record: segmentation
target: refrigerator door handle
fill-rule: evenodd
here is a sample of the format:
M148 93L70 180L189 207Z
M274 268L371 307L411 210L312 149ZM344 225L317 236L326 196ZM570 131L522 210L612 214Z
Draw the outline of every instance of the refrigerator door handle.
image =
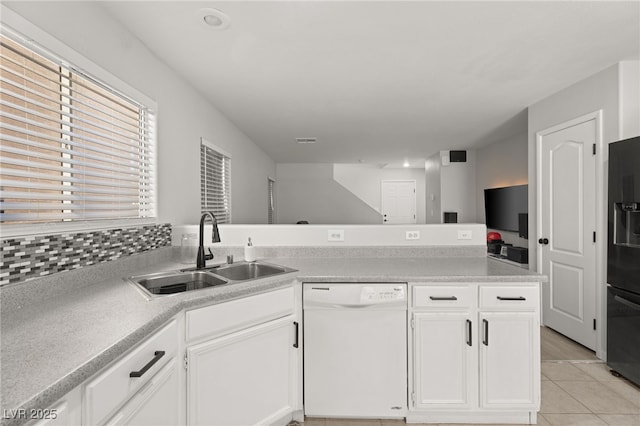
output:
M637 304L621 297L615 294L614 299L615 300L633 309L640 311L640 304Z

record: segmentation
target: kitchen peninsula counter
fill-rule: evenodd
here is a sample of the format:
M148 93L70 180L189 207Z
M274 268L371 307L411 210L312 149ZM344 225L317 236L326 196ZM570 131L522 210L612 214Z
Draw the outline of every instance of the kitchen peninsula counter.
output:
M26 421L6 416L10 410L46 408L131 348L173 317L186 309L235 299L304 281L321 282L452 282L537 283L546 281L546 277L485 257L465 257L319 258L283 257L258 260L294 268L296 272L224 286L215 287L147 300L137 288L121 277L184 268L184 265L166 258L151 264L147 261L139 264L130 261L123 267L98 265L103 269L101 274L94 273L90 267L1 289L1 364L3 425L17 425ZM52 286L41 292L43 286Z

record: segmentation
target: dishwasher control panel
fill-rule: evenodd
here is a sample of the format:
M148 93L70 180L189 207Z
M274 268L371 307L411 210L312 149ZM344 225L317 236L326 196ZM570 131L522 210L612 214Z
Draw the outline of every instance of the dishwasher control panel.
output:
M378 302L390 301L405 300L405 292L403 286L394 286L392 289L387 286L380 288L366 286L361 289L360 301L363 302L375 303Z
M308 308L312 307L319 308L329 308L338 306L347 307L368 307L385 309L390 308L394 309L398 307L406 309L407 301L407 283L303 283L303 307Z

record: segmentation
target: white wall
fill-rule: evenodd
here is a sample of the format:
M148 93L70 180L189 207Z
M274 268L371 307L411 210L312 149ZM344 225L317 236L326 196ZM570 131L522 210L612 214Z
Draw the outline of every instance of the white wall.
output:
M606 358L606 231L607 212L606 207L608 150L607 145L620 139L639 135L640 117L639 113L640 95L637 89L640 85L640 75L638 71L638 60L631 63L619 63L576 83L530 106L528 118L529 186L529 261L533 268L537 269L537 244L536 213L537 209L536 200L536 159L535 155L536 133L556 125L595 111L602 111L602 143L597 170L598 185L595 189L598 206L597 213L598 230L600 236L597 251L598 260L596 281L598 285L596 296L598 316L600 320L596 354L602 358Z
M267 223L267 176L275 176L275 163L220 112L171 69L167 66L95 2L3 2L10 8L128 84L156 101L158 106L158 220L174 224L194 223L199 219L200 205L199 149L200 138L204 137L232 154L232 220L237 223Z
M440 152L428 158L425 163L425 177L426 207L426 223L433 224L442 223L443 219L441 205L441 176L440 172L441 164Z
M640 135L640 61L624 61L619 64L620 76L619 94L620 96L620 139L626 139Z
M335 180L379 213L381 212L381 182L384 180L412 180L416 181L416 219L417 223L425 223L425 178L423 169L409 168L383 168L373 165L349 164L333 164L333 176Z
M528 151L529 165L528 169L529 195L529 257L530 265L537 266L537 229L536 216L537 208L536 199L537 183L535 150L536 140L536 133L556 125L598 110L603 110L602 134L604 143L601 157L606 164L608 153L605 145L619 139L619 125L620 121L619 106L619 68L617 64L578 82L530 106L528 113ZM601 229L606 230L606 207L601 195L599 212ZM605 194L604 187L605 181L604 177L600 175L600 193Z
M527 184L528 180L528 146L527 131L486 146L476 150L476 223L485 223L484 194L484 189ZM500 230L503 240L508 243L524 247L528 245L527 240L519 238L518 232L509 232Z
M458 223L472 223L476 222L476 189L474 184L476 177L476 155L475 150L467 150L467 162L453 162L446 166L442 166L440 170L441 174L441 206L442 212L457 212Z
M467 150L467 161L463 163L451 163L443 166L443 161L449 162L449 151L442 151L428 158L425 164L426 194L426 223L443 223L444 217L444 212L457 212L458 223L476 223L476 212L475 169L476 155L474 150Z
M276 210L277 224L294 224L300 220L305 220L312 224L382 224L382 216L369 205L334 180L333 175L334 164L292 163L277 164L276 183Z
M244 246L249 236L256 247L284 247L288 246L335 247L376 246L376 247L395 246L435 247L442 246L472 246L486 248L486 227L482 224L447 224L427 225L423 224L407 225L344 225L234 225L219 225L221 243L213 245L217 247L229 247ZM173 227L173 245L180 245L182 234L198 233L198 226L194 225ZM328 241L328 232L343 231L344 241L338 242ZM406 231L419 232L421 238L414 240L406 240ZM211 226L206 225L204 242L211 242ZM459 239L458 231L464 231L472 237L469 239Z

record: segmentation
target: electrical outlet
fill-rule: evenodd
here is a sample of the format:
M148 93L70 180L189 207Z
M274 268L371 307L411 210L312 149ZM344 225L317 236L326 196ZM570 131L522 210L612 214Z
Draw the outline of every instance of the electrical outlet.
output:
M420 231L406 231L406 240L416 240L420 239Z
M328 230L328 241L331 242L343 242L344 240L344 230Z
M457 239L460 240L471 240L472 238L472 231L470 230L459 230L457 231L458 235Z

